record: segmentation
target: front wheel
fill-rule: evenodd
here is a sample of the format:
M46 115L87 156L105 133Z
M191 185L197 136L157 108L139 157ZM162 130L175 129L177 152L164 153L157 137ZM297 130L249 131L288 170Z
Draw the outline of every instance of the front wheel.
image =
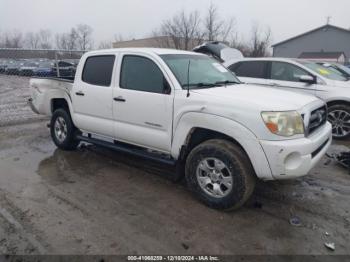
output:
M69 151L76 149L80 142L75 137L78 131L74 125L69 114L66 110L62 109L57 109L53 114L51 120L50 126L51 136L56 146L61 149Z
M345 139L350 137L350 106L343 104L337 104L339 105L335 105L329 106L328 111L328 120L332 125L332 129L333 137L336 139Z
M237 145L228 141L219 139L215 139L204 142L193 149L186 160L186 178L188 185L198 198L207 205L212 208L230 210L237 209L243 205L249 198L253 192L255 187L255 173L249 159L244 151Z

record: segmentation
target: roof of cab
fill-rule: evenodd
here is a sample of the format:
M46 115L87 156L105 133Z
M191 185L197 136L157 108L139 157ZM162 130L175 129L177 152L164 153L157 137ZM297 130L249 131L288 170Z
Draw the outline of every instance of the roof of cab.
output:
M199 55L204 55L202 54L201 54L189 51L178 50L174 49L156 48L116 48L112 49L108 49L102 50L91 51L87 53L88 55L107 54L112 54L120 52L137 52L149 54L165 55L166 54L180 54Z

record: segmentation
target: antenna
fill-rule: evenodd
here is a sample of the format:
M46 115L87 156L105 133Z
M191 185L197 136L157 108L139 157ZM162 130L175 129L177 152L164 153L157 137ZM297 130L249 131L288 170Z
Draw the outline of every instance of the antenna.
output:
M326 17L327 21L327 25L329 25L331 21L332 16L331 18L331 16L328 16Z
M191 60L189 59L187 74L187 97L191 96L190 95L190 70Z

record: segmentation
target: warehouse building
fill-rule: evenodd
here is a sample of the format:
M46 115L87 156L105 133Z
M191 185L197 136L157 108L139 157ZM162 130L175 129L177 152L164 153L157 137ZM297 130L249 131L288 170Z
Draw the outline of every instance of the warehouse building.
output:
M273 57L302 58L316 60L323 60L331 62L336 62L348 64L350 63L350 30L328 24L315 29L273 45Z

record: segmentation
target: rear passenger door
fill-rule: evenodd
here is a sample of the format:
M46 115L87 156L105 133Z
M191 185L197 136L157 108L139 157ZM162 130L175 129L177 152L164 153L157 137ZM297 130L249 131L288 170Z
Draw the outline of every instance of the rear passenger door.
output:
M86 59L80 79L75 78L74 89L72 93L72 97L74 110L75 124L81 129L87 132L110 137L114 137L113 122L114 123L112 105L113 107L113 97L112 78L115 61L115 55L100 55L96 56L91 56Z
M270 65L269 76L268 84L275 87L282 88L287 90L301 92L299 93L315 94L315 90L316 86L315 84L309 84L300 82L300 77L305 75L312 76L308 72L296 65L286 62L272 61Z
M119 63L120 73L117 86L114 91L114 103L113 107L115 122L115 135L119 141L121 141L165 152L170 152L172 136L173 105L174 93L169 84L166 73L162 68L161 63L151 56L128 54L124 54Z
M236 74L236 75L242 82L247 83L265 85L267 85L267 77L268 67L267 69L268 62L264 61L245 61L243 62L239 62L230 66L229 69Z

